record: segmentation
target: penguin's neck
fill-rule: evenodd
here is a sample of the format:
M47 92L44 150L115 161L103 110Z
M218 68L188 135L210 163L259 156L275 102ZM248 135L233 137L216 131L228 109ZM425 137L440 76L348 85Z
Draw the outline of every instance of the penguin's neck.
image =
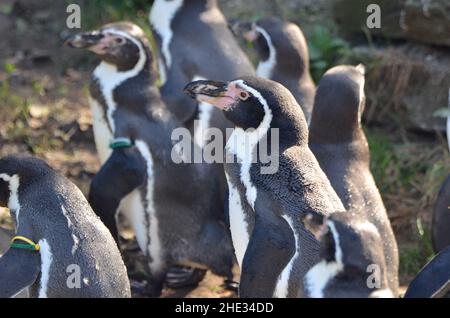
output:
M199 8L203 10L206 8L207 9L218 7L217 0L184 0L186 8L187 7L194 7Z
M172 22L177 12L181 9L184 4L184 0L176 0L170 1L160 0L156 0L153 5L150 14L150 21L153 28L155 32L159 35L162 55L164 58L165 65L160 59L159 66L161 73L163 81L165 81L166 68L170 69L172 62L172 57L170 49L170 45L173 37Z
M127 83L135 79L145 82L146 87L142 91L138 90L136 93L144 94L145 90L149 96L159 97L159 93L156 89L152 89L156 84L156 77L152 74L157 74L150 62L149 54L141 50L139 58L135 65L131 68L123 71L120 71L116 65L103 61L98 65L93 74L93 84L97 86L103 98L103 101L97 101L104 107L105 119L113 134L115 130L114 114L118 108L126 107L126 104L118 102L116 98L117 92ZM135 111L140 109L138 107L134 107ZM142 103L142 99L138 101Z
M20 178L18 173L14 174L10 174L2 173L0 176L0 182L4 185L6 184L7 188L0 194L1 204L7 203L6 204L14 218L15 223L17 228L19 224L19 217L20 209L19 196Z
M276 49L270 36L267 31L260 27L256 25L256 30L260 35L263 38L258 41L263 41L264 45L264 50L268 50L268 55L263 58L258 64L256 72L259 77L268 78L268 79L272 78L274 70L276 66L277 62L277 54Z
M278 38L276 44L270 34L264 29L258 26L255 28L260 35L257 45L261 60L258 65L257 70L257 75L261 77L273 79L283 79L283 81L287 81L298 84L301 83L308 74L309 68L309 61L305 60L301 55L304 54L308 59L308 55L302 47L294 44L295 43L285 43L289 41L284 34L282 39ZM281 59L280 60L280 56L285 58Z

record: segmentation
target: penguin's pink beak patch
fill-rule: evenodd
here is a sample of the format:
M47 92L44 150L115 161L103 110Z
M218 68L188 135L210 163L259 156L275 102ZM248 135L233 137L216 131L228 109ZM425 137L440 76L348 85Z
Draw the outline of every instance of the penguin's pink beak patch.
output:
M93 53L101 55L106 53L110 47L112 47L123 41L123 39L117 36L113 35L107 35L101 39L98 43L88 48L88 50L92 51Z
M204 80L199 81L195 81L190 83L185 87L184 92L199 102L202 102L210 104L222 110L227 110L233 106L238 102L242 95L247 94L244 90L240 88L234 83L227 83L214 81Z

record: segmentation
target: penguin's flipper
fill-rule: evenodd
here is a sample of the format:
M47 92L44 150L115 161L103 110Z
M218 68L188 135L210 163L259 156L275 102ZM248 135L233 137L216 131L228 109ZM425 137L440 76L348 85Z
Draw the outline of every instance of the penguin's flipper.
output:
M255 208L255 225L247 248L245 254L242 266L239 293L239 297L251 297L272 298L274 293L279 276L295 252L295 240L294 235L288 223L278 214L279 208L274 206L276 202L265 195L266 199L262 199L259 192Z
M449 175L442 186L439 192L434 208L432 222L432 240L434 251L437 253L444 249L448 246L450 246L450 231L449 233L450 225L450 175Z
M405 294L404 298L440 298L444 297L450 293L450 247L447 248L434 257L419 273L410 284Z
M193 80L192 78L189 78L178 69L180 68L172 68L170 72L176 72L176 74L169 74L168 79L160 89L161 94L169 109L175 116L179 120L183 123L186 123L192 119L197 114L198 106L197 102L192 99L187 97L183 92L185 85Z
M9 249L0 259L0 298L8 298L13 297L26 288L35 282L40 272L41 265L40 254L36 252L31 252L27 250Z
M118 243L118 232L116 222L116 216L121 200L138 187L144 184L146 179L146 162L135 146L131 148L125 148L115 149L107 161L94 178L91 184L89 196L89 202L94 211L108 228L116 241Z

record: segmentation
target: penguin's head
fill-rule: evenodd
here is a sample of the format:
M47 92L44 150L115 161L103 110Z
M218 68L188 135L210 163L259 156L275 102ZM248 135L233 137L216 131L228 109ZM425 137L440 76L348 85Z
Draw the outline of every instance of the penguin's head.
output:
M307 214L303 220L305 227L320 241L320 253L319 262L309 270L305 276L304 282L308 296L315 298L356 298L394 297L388 285L386 260L384 254L384 247L381 235L376 227L371 223L365 220L358 220L352 212L333 213L329 218L315 214Z
M88 50L94 53L105 62L116 66L119 70L124 71L132 69L141 60L146 58L152 64L152 56L150 46L142 29L133 23L127 22L118 22L105 25L99 29L88 32L85 32L73 35L66 40L65 44L70 47Z
M313 141L326 143L330 142L347 141L351 141L361 128L361 119L365 104L364 83L365 85L365 70L363 65L353 66L344 65L334 67L327 71L320 81L317 90L311 120L310 127L311 137Z
M27 156L8 156L0 159L0 206L6 207L12 192L17 191L21 188L25 187L33 183L41 180L53 170L45 163L41 160Z
M259 59L263 62L268 62L271 58L276 59L277 67L284 69L291 74L302 75L304 71L308 71L309 63L309 54L305 38L302 31L296 24L284 21L274 17L267 17L254 22L240 21L235 21L230 24L230 28L235 35L244 39L248 42L252 43L257 52Z
M204 102L212 105L220 109L224 112L226 118L232 122L236 127L244 129L257 129L263 126L280 129L280 135L288 130L293 139L307 138L307 125L304 115L290 91L282 85L276 82L262 78L249 76L240 78L229 82L222 82L207 80L194 81L188 84L183 91L199 102Z

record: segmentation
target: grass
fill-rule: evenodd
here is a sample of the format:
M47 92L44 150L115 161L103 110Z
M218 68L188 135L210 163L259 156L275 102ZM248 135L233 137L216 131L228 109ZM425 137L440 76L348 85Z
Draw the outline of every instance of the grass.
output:
M17 71L13 64L7 63L3 67L3 72L0 71L0 75L4 74L3 79L0 83L0 116L0 121L2 125L0 128L0 140L20 143L27 146L28 150L34 154L38 154L60 146L60 140L56 139L53 132L42 129L37 132L33 127L32 121L37 119L32 117L32 108L38 97L45 96L45 91L44 86L39 81L35 80L31 81L31 85L32 97L28 97L24 96L11 85L13 77Z
M127 20L135 23L141 27L151 39L151 34L148 19L148 15L152 2L147 0L89 0L83 9L83 25L90 29L98 27L102 24L110 22L121 21Z
M407 241L409 244L400 247L400 273L404 275L414 275L434 256L429 230L431 214L437 194L450 169L450 161L446 144L411 138L405 141L396 136L379 129L366 129L371 153L371 169L384 200L388 212L394 224L394 230L402 235L397 235L400 242Z

